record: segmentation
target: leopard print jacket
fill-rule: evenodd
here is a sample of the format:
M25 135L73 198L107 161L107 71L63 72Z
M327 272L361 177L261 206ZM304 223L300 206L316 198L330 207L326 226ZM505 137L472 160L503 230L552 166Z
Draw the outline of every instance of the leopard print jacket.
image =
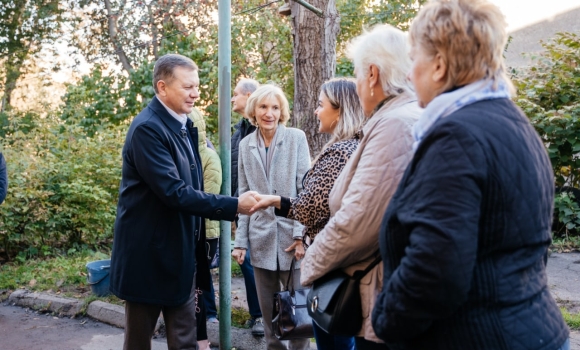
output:
M332 189L335 181L338 177L351 156L356 150L359 144L362 133L359 131L350 139L336 142L324 150L312 167L305 175L303 182L303 191L295 198L290 198L290 206L287 217L292 219L297 220L305 226L303 234L306 243L308 236L312 241L317 234L321 231L328 222L330 218L330 212L328 200L330 192Z

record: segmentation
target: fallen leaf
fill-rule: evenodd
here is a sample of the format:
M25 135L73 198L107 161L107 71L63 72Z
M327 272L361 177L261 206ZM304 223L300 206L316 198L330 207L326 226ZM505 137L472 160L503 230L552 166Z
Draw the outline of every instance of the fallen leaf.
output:
M31 287L34 287L35 286L37 282L36 279L32 279L29 283L30 288Z
M60 280L56 282L56 286L59 287L65 282L63 281L65 280L61 279Z

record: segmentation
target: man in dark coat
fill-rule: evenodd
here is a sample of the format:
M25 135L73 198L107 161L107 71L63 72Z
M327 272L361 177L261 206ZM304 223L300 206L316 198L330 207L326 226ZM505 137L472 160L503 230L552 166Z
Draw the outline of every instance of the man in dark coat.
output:
M123 164L111 265L111 291L126 302L125 350L149 349L157 318L163 311L169 349L197 349L195 312L196 302L195 288L208 289L209 271L205 257L205 237L202 218L233 221L237 212L247 213L255 201L249 192L238 198L203 193L202 167L198 151L198 131L187 117L199 95L199 80L197 67L193 61L181 55L164 55L155 64L153 82L156 95L149 104L131 123L122 153Z
M232 179L231 186L232 194L238 197L238 162L239 144L242 139L256 130L256 127L249 122L245 110L247 101L250 95L259 87L259 83L255 80L246 78L242 78L238 82L233 92L232 101L232 111L241 115L241 120L234 126L235 131L231 139L231 175ZM264 336L264 329L261 310L259 304L255 283L254 272L248 252L245 260L240 266L244 279L246 291L248 307L251 318L249 322L253 336Z
M7 194L8 182L6 163L2 153L0 151L0 204L2 204Z

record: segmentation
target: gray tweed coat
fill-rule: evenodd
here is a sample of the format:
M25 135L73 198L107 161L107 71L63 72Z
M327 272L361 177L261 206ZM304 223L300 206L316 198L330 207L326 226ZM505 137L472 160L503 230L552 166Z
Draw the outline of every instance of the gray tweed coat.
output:
M252 190L262 194L277 195L294 198L302 189L302 179L310 166L310 157L308 145L304 132L298 129L287 128L283 125L278 125L277 143L273 157L268 180L258 150L258 129L240 142L238 162L238 183L240 195L247 191ZM249 248L252 266L276 272L279 261L280 271L288 271L294 252L283 252L293 243L293 239L302 237L303 226L297 221L275 216L273 207L255 213L253 216L240 215L236 233L235 248Z

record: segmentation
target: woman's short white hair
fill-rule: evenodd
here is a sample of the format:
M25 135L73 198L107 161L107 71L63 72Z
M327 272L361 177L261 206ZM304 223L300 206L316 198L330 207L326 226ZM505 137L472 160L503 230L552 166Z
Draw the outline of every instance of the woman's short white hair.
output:
M353 61L358 80L367 76L371 65L375 65L379 71L380 83L384 92L388 95L397 95L403 92L415 92L407 76L412 64L409 55L409 46L406 34L400 30L389 25L383 24L375 26L369 31L365 30L361 35L351 40L347 47L347 57Z

